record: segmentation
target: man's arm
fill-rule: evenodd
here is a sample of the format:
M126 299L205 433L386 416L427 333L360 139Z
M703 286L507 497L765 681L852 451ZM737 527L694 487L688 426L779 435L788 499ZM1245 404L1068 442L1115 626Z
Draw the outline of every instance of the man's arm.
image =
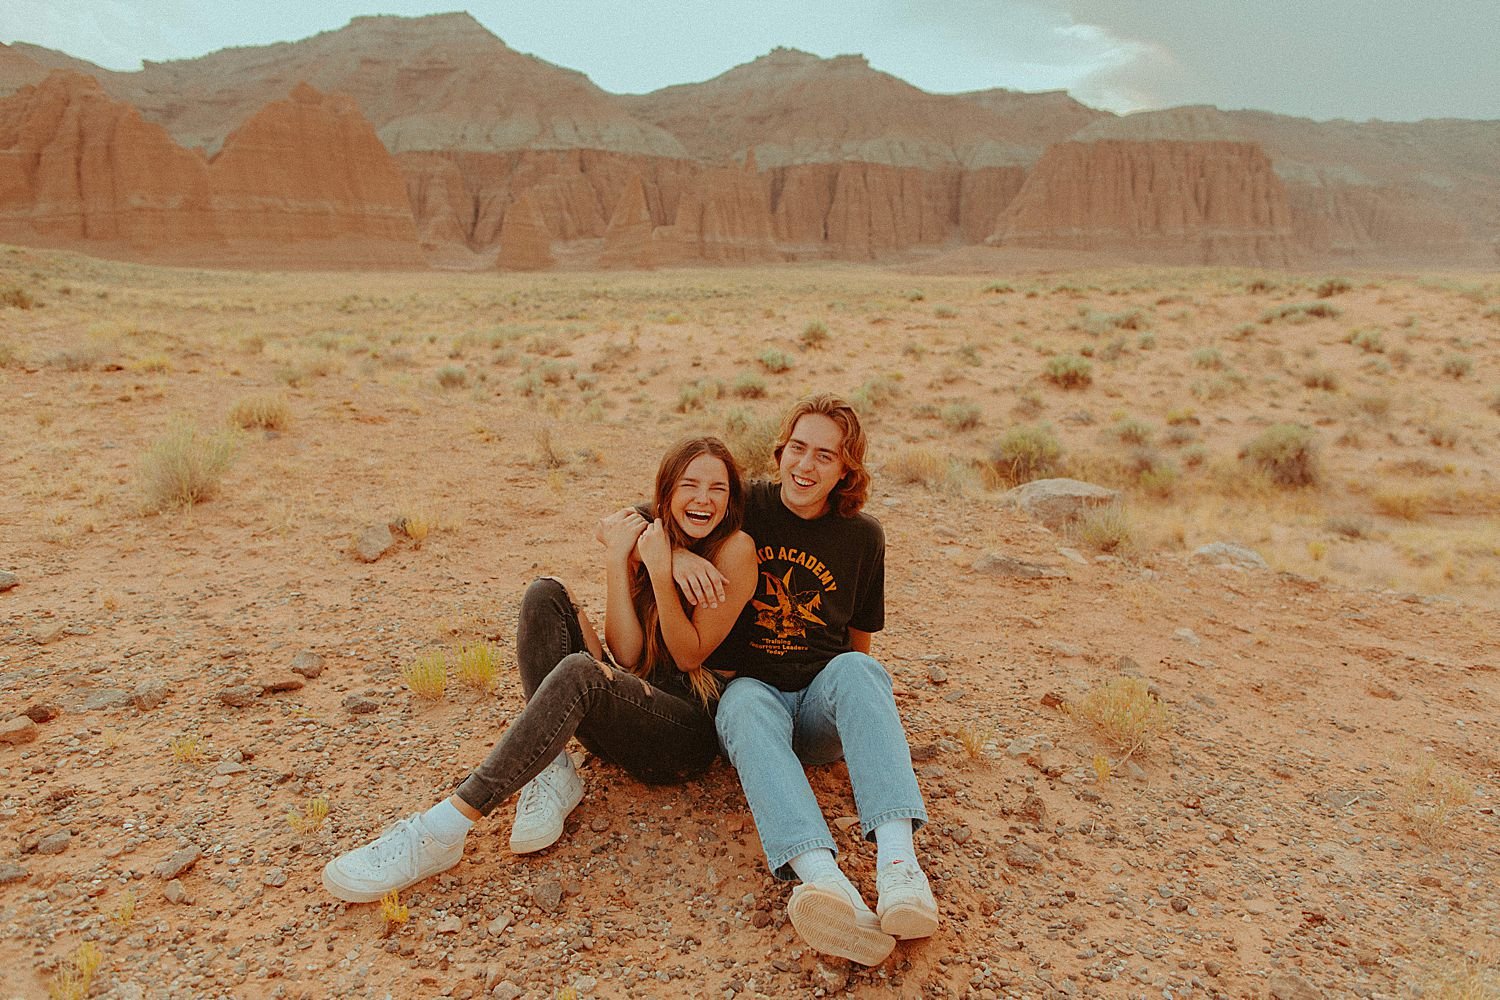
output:
M691 606L714 609L724 602L727 577L710 561L686 549L674 549L672 553L672 579Z
M872 633L850 628L848 630L850 643L852 651L866 654L870 654L872 647Z

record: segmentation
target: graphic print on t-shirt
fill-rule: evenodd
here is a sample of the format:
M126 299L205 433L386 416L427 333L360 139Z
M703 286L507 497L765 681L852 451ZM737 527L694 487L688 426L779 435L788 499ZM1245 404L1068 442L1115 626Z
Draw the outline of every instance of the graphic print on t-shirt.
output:
M781 575L761 569L761 590L750 602L756 613L756 631L750 642L751 646L770 655L778 656L807 651L807 626L826 626L827 622L819 615L824 603L824 594L839 589L831 573L821 561L807 553L793 549L765 546L758 554L763 566L773 561L792 564Z

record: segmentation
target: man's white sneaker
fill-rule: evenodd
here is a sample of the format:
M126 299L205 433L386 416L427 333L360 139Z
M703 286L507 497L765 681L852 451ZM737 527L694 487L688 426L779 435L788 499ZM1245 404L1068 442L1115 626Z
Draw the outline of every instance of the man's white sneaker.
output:
M523 787L520 793L515 821L510 837L511 852L522 854L539 851L554 844L563 833L565 819L583 798L583 784L568 754L564 751L543 771Z
M356 903L377 901L388 892L402 890L419 881L456 865L463 855L463 839L452 845L444 844L428 831L418 812L395 823L371 843L338 856L323 866L323 883L328 892L340 899Z
M851 889L832 882L802 883L793 889L787 908L788 917L802 939L817 952L845 958L866 966L879 965L895 947L895 939L881 929L879 919L856 893L850 898Z
M928 879L917 864L907 861L899 861L882 867L877 874L878 901L877 906L881 930L895 938L902 940L927 937L934 933L938 924L938 912Z

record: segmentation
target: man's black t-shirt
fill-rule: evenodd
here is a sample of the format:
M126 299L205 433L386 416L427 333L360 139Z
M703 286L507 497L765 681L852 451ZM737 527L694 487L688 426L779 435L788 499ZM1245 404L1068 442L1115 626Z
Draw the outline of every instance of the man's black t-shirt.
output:
M811 521L797 516L781 502L779 483L758 481L748 485L744 528L755 542L759 562L757 588L726 638L707 659L708 666L756 678L787 692L804 689L833 656L851 650L849 628L872 633L883 628L885 539L878 521L863 512L846 519L832 510Z

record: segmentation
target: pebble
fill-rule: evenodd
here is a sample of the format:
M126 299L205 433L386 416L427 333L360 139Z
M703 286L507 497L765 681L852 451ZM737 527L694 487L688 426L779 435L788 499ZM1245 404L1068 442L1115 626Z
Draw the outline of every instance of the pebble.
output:
M388 525L380 524L367 527L361 532L355 541L353 550L356 558L363 562L370 563L375 562L395 545L395 539Z
M24 714L0 723L0 744L19 744L33 742L38 738L39 732L37 725L32 719Z
M277 867L272 867L265 872L262 879L262 884L272 887L278 887L283 886L288 882L288 877L283 868Z
M155 873L164 880L174 879L191 870L203 854L197 846L191 846L177 851L156 866Z
M0 886L23 880L29 877L29 871L20 865L11 863L2 863L0 867Z
M51 624L34 627L31 633L34 642L39 645L47 645L59 639L64 633L65 629L63 625Z
M351 694L343 699L341 703L342 707L351 714L358 715L374 713L379 709L380 703L367 695Z
M1271 974L1267 981L1267 987L1271 997L1275 1000L1321 1000L1323 993L1307 980L1296 973L1283 971Z
M298 653L293 659L290 668L292 672L308 679L316 679L324 670L324 658L316 653L304 650Z
M169 690L169 684L162 678L150 678L143 681L135 687L131 695L132 704L141 711L147 711L157 708L166 701Z
M0 592L4 592L17 587L20 581L18 576L12 572L0 570Z
M562 887L560 882L556 880L550 880L537 885L532 892L532 899L535 905L547 913L554 913L561 903L562 895Z
M294 673L285 673L262 679L260 685L261 693L268 694L300 690L305 686L306 680L301 676Z
M1201 644L1201 640L1192 629L1184 627L1175 630L1173 634L1176 639L1187 642L1191 645L1196 646Z
M610 827L610 819L606 816L600 815L592 818L589 825L591 832L600 833L607 831Z
M82 704L83 711L106 711L125 707L131 703L131 693L124 690L111 688L98 690L89 695Z
M65 830L61 830L48 835L41 838L36 847L36 852L45 855L57 855L65 852L71 844L71 834Z
M219 691L217 697L220 702L228 707L243 708L253 703L261 692L257 686L248 684L231 685Z
M942 684L947 682L948 676L946 672L941 667L934 664L929 666L927 670L927 676L929 681L934 684Z
M191 904L191 899L181 881L174 878L167 883L163 890L163 897L173 904Z
M503 913L490 921L486 928L487 933L492 937L500 937L504 932L512 923L512 916L508 913Z
M51 721L59 716L61 712L60 707L52 703L34 703L23 710L24 715L40 725Z
M1006 847L1004 857L1006 863L1016 868L1038 871L1043 867L1044 859L1040 853L1022 844L1013 844Z

